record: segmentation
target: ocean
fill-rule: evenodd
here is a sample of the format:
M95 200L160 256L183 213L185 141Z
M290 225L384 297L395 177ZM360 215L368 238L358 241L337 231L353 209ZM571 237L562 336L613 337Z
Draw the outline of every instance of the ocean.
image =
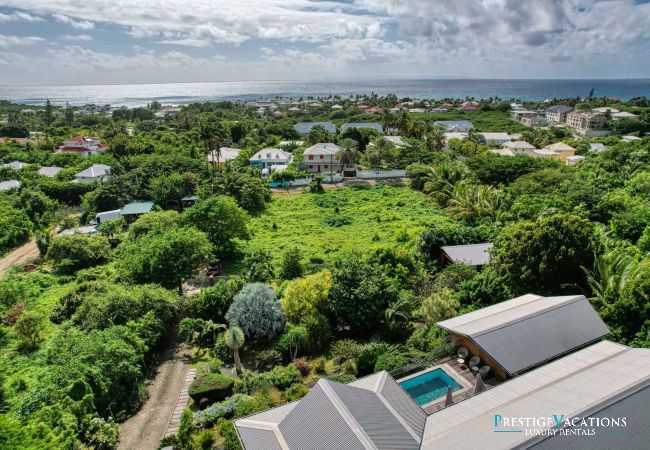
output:
M650 79L591 80L538 80L438 79L422 80L329 81L274 81L141 84L113 85L18 86L0 85L0 99L23 104L44 104L48 97L54 105L109 104L113 106L141 106L155 100L167 105L179 105L198 102L225 100L249 100L279 97L322 97L338 95L344 98L359 94L395 95L402 97L439 99L473 97L477 99L495 97L537 101L556 98L585 97L593 87L595 97L609 96L624 99L640 96L650 96Z

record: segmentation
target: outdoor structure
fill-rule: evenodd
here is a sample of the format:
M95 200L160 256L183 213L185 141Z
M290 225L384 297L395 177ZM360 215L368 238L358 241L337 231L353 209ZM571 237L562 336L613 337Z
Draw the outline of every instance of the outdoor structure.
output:
M349 129L354 128L365 128L372 129L378 132L383 134L383 128L381 124L373 122L353 122L351 123L347 123L343 124L340 128L340 132L343 133Z
M619 112L612 114L611 115L612 119L615 120L627 119L632 120L638 120L638 116L634 114L624 111L623 112Z
M609 334L609 330L585 297L581 295L549 297L528 294L437 323L436 325L450 332L453 343L469 349L470 354L479 356L498 376L504 378L521 373L593 342Z
M379 449L419 450L427 415L387 372L383 371L347 384L341 384L321 378L305 397L298 401L238 420L234 423L244 450L269 450L346 449L350 450Z
M567 114L567 125L575 129L578 133L587 137L602 136L609 134L605 127L606 116L602 113L573 111Z
M428 416L420 449L513 448L557 449L570 448L574 450L647 448L650 432L647 422L650 403L650 350L633 348L607 341L603 341L590 346ZM541 419L536 424L506 426L503 419L523 416ZM584 424L579 420L572 423L566 419L606 417L610 419L599 424ZM554 433L543 432L560 428L567 431ZM556 424L553 414L557 414L560 426ZM530 429L543 431L537 434ZM626 424L620 423L623 416Z
M598 113L604 113L602 114L608 113L612 114L619 113L619 110L614 108L608 107L600 107L592 109L593 112Z
M492 243L481 243L477 244L473 244L449 246L445 246L441 247L441 261L443 265L445 264L460 263L472 266L482 266L488 264L490 259L489 252L493 245Z
M111 167L103 164L95 164L90 167L80 172L75 175L76 180L75 181L80 183L84 183L101 182L109 178L110 172Z
M38 175L50 177L54 177L62 170L64 170L60 167L55 166L52 166L48 167L43 167L38 170Z
M602 143L591 143L589 144L590 148L589 151L595 153L600 153L606 150L607 147Z
M433 124L440 124L445 127L445 131L450 132L454 131L461 132L466 132L470 130L473 126L471 122L466 120L452 121L454 120L447 120L443 121L437 121Z
M321 173L340 172L343 170L343 166L336 156L340 149L336 144L330 143L318 143L304 150L304 161L308 173Z
M8 191L13 189L17 189L21 187L21 182L17 180L9 180L5 181L1 181L0 184L0 191Z
M566 158L566 164L570 166L574 166L581 162L585 160L585 157L580 155L576 155L574 156L570 156Z
M575 155L576 149L562 142L551 144L543 148L551 153L551 159L555 159L562 162L566 162L568 157L571 157Z
M479 135L483 136L486 142L486 144L491 145L502 146L503 144L512 140L511 136L507 133L503 132L480 132Z
M237 158L237 157L241 151L241 149L226 147L221 147L218 153L215 149L207 155L206 158L209 163L216 165L224 165Z
M130 203L129 203L122 208L120 215L127 223L131 223L138 219L141 215L146 214L152 211L155 205L155 203L151 201L135 201Z
M61 236L66 236L78 234L89 235L93 235L97 234L97 227L94 225L85 226L81 227L62 230L59 234Z
M336 127L334 123L330 122L300 122L293 126L295 130L298 134L304 135L309 134L312 128L316 126L322 126L326 129L328 133L332 134L336 134Z
M15 170L20 170L29 165L29 164L18 161L13 161L9 163L7 163L2 165L3 168L9 168Z
M273 148L264 148L253 155L249 160L251 165L259 167L263 169L268 168L273 170L279 166L288 166L294 158L292 154L281 149Z
M108 149L108 145L101 144L99 137L92 137L78 136L63 141L63 144L55 151L59 152L63 152L80 154L84 156L99 154L104 152Z

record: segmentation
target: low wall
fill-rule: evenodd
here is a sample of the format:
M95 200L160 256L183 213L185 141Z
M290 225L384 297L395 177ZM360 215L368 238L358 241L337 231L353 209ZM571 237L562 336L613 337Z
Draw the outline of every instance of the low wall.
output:
M357 178L364 179L387 178L406 178L406 170L390 170L388 171L357 171Z
M275 181L271 181L270 184L272 188L281 187L292 187L305 186L309 185L312 180L311 178L303 178L301 179L297 179L289 181L281 181L277 180Z

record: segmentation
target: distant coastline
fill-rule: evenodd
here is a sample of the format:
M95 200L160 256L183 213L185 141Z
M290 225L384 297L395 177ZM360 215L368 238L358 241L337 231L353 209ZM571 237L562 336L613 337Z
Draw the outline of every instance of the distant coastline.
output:
M139 84L43 86L22 86L0 85L0 99L28 105L44 104L48 97L55 105L82 105L90 103L132 107L144 105L156 99L164 104L180 105L198 102L226 100L249 100L280 97L315 97L363 95L377 94L381 96L391 94L401 97L442 99L472 97L477 99L495 97L537 101L554 98L585 97L592 88L596 97L610 96L625 100L639 96L650 96L650 79L548 79L544 80L522 79L455 79L397 80L271 81Z

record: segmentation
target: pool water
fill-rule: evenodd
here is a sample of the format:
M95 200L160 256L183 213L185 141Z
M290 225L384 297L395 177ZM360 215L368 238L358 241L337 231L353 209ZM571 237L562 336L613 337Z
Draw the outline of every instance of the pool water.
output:
M421 406L429 403L441 397L446 396L448 386L451 386L453 390L460 388L459 384L442 369L438 368L409 379L399 383L402 388L406 390L409 395Z

